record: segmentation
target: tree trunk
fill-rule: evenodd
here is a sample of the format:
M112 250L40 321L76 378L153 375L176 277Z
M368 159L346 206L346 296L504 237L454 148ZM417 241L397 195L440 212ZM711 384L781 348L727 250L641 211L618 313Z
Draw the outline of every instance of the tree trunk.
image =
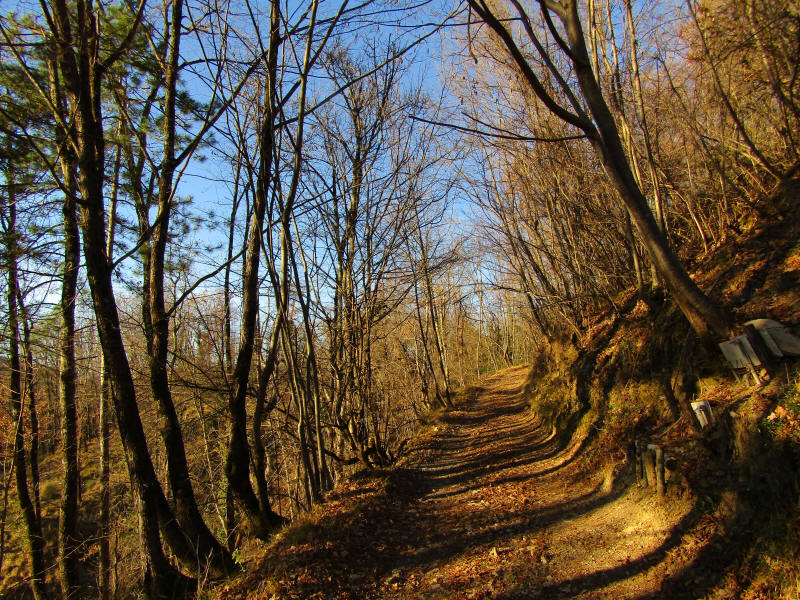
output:
M561 106L533 70L533 63L528 61L516 43L510 29L493 13L485 0L469 0L470 6L498 36L534 94L554 114L564 121L584 132L601 160L640 234L654 265L681 309L700 338L708 345L714 337L724 338L730 335L730 325L726 314L704 294L694 282L671 249L656 222L640 187L636 182L622 144L617 126L606 102L593 70L579 16L577 0L563 0L556 4L542 3L542 11L548 23L550 34L558 37L558 42L573 67L580 91L591 114L591 118L583 110L563 74L557 71L552 57L545 51L523 8L516 2L516 8L528 37L560 86L569 95L574 113ZM563 40L550 19L551 11L560 17L568 38Z
M99 592L100 600L108 600L112 599L111 580L111 566L112 562L110 546L111 497L110 480L110 412L112 390L108 372L102 359L101 361L101 382L99 414L100 429L99 433L100 453L100 475L101 495L100 502L99 569Z
M321 421L321 413L320 392L318 376L319 371L314 343L314 334L312 330L312 321L307 299L302 296L302 286L303 282L310 295L310 284L307 265L300 249L303 265L304 281L301 283L296 257L292 248L291 238L287 233L286 240L293 273L303 320L306 342L306 374L304 388L304 396L307 401L310 395L313 412L313 427L316 452L313 455L315 477L314 486L314 502L322 501L322 495L330 486L330 477L328 472L324 448L325 444Z
M44 539L42 534L41 523L30 495L27 474L24 437L24 407L22 399L19 317L17 300L19 295L17 261L19 253L16 225L16 205L14 176L13 169L8 175L8 206L7 229L4 233L5 237L7 280L7 325L9 332L9 356L8 360L11 413L14 421L13 450L13 468L15 469L17 498L24 519L26 539L32 568L31 589L36 600L42 600L48 597L45 585Z
M80 543L77 530L79 481L76 389L77 373L75 355L75 306L80 253L79 235L75 199L68 194L63 205L65 260L62 280L59 385L59 397L61 409L62 457L63 473L59 520L59 575L62 591L62 597L67 600L80 596L78 576L79 558L78 554ZM74 191L74 171L70 168L67 190Z
M173 498L176 517L197 554L197 564L207 569L212 577L222 577L234 571L236 566L230 554L216 539L208 528L197 505L191 481L182 431L170 389L168 373L169 317L165 308L164 286L165 257L173 198L173 185L175 161L176 95L183 1L177 0L172 4L169 55L165 76L166 80L164 104L164 153L158 184L158 212L152 232L149 266L150 270L149 287L144 293L149 295L149 304L152 339L150 345L150 380L152 393L159 406L161 421L160 431L166 451L169 483Z
M229 397L228 407L229 421L229 445L225 468L230 488L237 505L247 519L251 532L263 538L282 521L273 511L263 511L250 481L250 449L248 444L246 402L247 390L252 362L254 341L256 332L256 319L259 307L259 267L265 214L272 176L273 156L276 141L274 128L277 115L277 68L278 54L281 42L280 29L280 6L276 0L271 1L271 19L269 48L267 59L267 87L259 141L259 151L260 159L253 210L249 230L243 282L242 314L240 340L233 375L233 389Z
M153 595L170 595L176 586L187 587L189 582L170 565L163 553L159 537L159 524L172 551L187 568L197 570L196 553L175 519L154 469L139 412L133 379L121 333L121 327L112 284L112 269L106 253L106 240L103 186L104 182L105 144L101 97L101 85L104 73L99 56L97 23L92 2L79 4L78 16L73 19L65 0L54 0L51 6L53 35L57 49L57 61L70 104L70 113L74 118L74 124L68 132L71 146L75 150L78 167L78 189L80 197L80 224L87 275L103 354L114 392L112 396L123 445L137 496L140 500L143 526L147 540L147 559L152 570ZM140 14L131 27L138 26ZM77 38L77 53L73 45Z
M111 526L110 453L111 418L110 413L113 392L109 375L102 353L101 353L100 366L99 431L100 479L100 519L98 580L100 600L109 600L113 598L111 565L112 561L110 544ZM115 160L113 184L108 217L106 241L106 253L108 260L112 262L115 234L115 226L121 164L121 147L118 146Z
M193 570L204 567L197 564L197 554L176 520L156 475L139 413L133 379L121 335L120 324L111 283L111 270L105 255L105 236L102 204L87 204L82 210L84 250L87 271L105 363L113 389L112 398L123 445L139 502L149 564L152 570L151 584L156 585L164 584L168 588L181 579L164 556L159 537L159 524L163 531L165 540L179 560L189 569ZM82 198L92 197L86 192L82 190Z
M31 326L29 322L30 318L27 313L21 293L18 293L18 301L19 311L22 315L23 335L23 345L25 353L25 364L24 369L25 381L24 388L27 395L31 433L29 456L31 473L31 484L34 506L37 519L41 520L40 486L39 453L40 441L36 397L34 385L34 368L31 338Z
M5 561L6 545L6 531L8 508L8 498L11 485L11 478L14 470L13 463L13 457L10 466L4 456L3 463L3 494L2 509L0 512L0 571L1 573ZM6 472L9 475L6 477Z
M281 322L279 316L270 338L267 359L260 371L256 396L256 403L254 411L252 432L253 442L254 467L257 492L262 511L271 511L266 473L265 449L262 434L262 427L264 419L272 410L277 402L277 394L268 404L266 400L269 383L275 369L278 354Z
M77 372L75 350L75 307L80 256L80 242L76 203L78 162L74 149L69 143L70 132L57 123L55 135L59 151L59 163L63 180L64 198L62 208L64 236L64 259L60 308L59 402L61 410L62 489L59 513L58 544L59 551L58 572L62 597L66 600L76 597L80 594L78 575L79 564L77 523L80 488L80 470L79 466L76 394ZM58 123L66 123L67 110L54 57L52 57L49 67L51 100L60 117Z

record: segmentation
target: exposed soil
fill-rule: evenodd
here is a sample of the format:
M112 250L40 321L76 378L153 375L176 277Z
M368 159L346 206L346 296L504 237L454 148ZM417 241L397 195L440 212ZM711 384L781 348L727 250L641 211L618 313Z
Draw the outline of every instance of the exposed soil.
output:
M666 598L734 598L739 584L724 570L737 543L723 535L723 513L704 514L675 480L669 485L667 498L661 499L635 483L628 469L622 470L625 456L596 456L579 439L562 449L553 435L534 420L521 391L527 369L518 367L496 373L471 390L471 396L421 437L398 467L382 473L361 473L331 493L327 502L264 549L258 549L261 565L251 565L247 575L220 590L221 597L282 598Z

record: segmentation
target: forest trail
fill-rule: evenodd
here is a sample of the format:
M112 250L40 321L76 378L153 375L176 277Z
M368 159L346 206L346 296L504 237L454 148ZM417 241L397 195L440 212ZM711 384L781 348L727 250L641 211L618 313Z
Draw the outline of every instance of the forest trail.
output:
M291 529L268 548L261 566L247 576L247 597L273 598L437 598L694 598L705 574L686 567L702 551L695 522L689 532L689 502L672 499L666 504L636 485L613 483L612 475L621 460L598 472L580 443L560 449L554 436L534 420L521 391L527 370L521 366L496 373L472 388L472 396L417 440L408 456L387 475L365 474L336 489L308 522ZM234 585L222 597L239 597L243 592Z

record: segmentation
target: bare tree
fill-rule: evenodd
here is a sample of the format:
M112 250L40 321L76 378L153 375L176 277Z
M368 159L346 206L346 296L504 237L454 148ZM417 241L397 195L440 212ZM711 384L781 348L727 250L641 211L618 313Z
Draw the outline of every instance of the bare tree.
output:
M605 167L642 238L652 260L681 309L700 337L706 341L713 337L728 337L730 326L724 312L705 295L692 280L669 245L652 214L647 201L633 174L620 137L618 128L593 69L576 0L539 1L540 25L535 24L531 13L515 0L511 0L509 9L520 24L520 34L515 36L504 10L485 0L468 0L469 7L496 36L507 57L518 71L528 88L546 108L587 138ZM554 57L563 58L567 66L560 68ZM529 50L533 52L536 60L530 58Z

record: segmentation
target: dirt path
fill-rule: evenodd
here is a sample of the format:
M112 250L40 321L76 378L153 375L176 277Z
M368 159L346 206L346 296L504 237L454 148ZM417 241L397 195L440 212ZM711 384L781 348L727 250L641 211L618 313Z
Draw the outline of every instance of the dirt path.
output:
M687 534L690 506L674 499L665 504L634 485L614 484L611 466L603 473L591 467L579 446L560 449L551 433L535 423L520 392L526 370L516 367L498 373L483 382L471 400L445 416L436 428L421 438L407 458L388 475L365 475L336 490L315 515L269 548L261 567L248 577L248 595L269 598L647 598L693 598L702 584L703 574L682 571L686 562L694 559L701 546L694 547L689 538L697 532L696 522ZM237 596L235 585L229 596Z

